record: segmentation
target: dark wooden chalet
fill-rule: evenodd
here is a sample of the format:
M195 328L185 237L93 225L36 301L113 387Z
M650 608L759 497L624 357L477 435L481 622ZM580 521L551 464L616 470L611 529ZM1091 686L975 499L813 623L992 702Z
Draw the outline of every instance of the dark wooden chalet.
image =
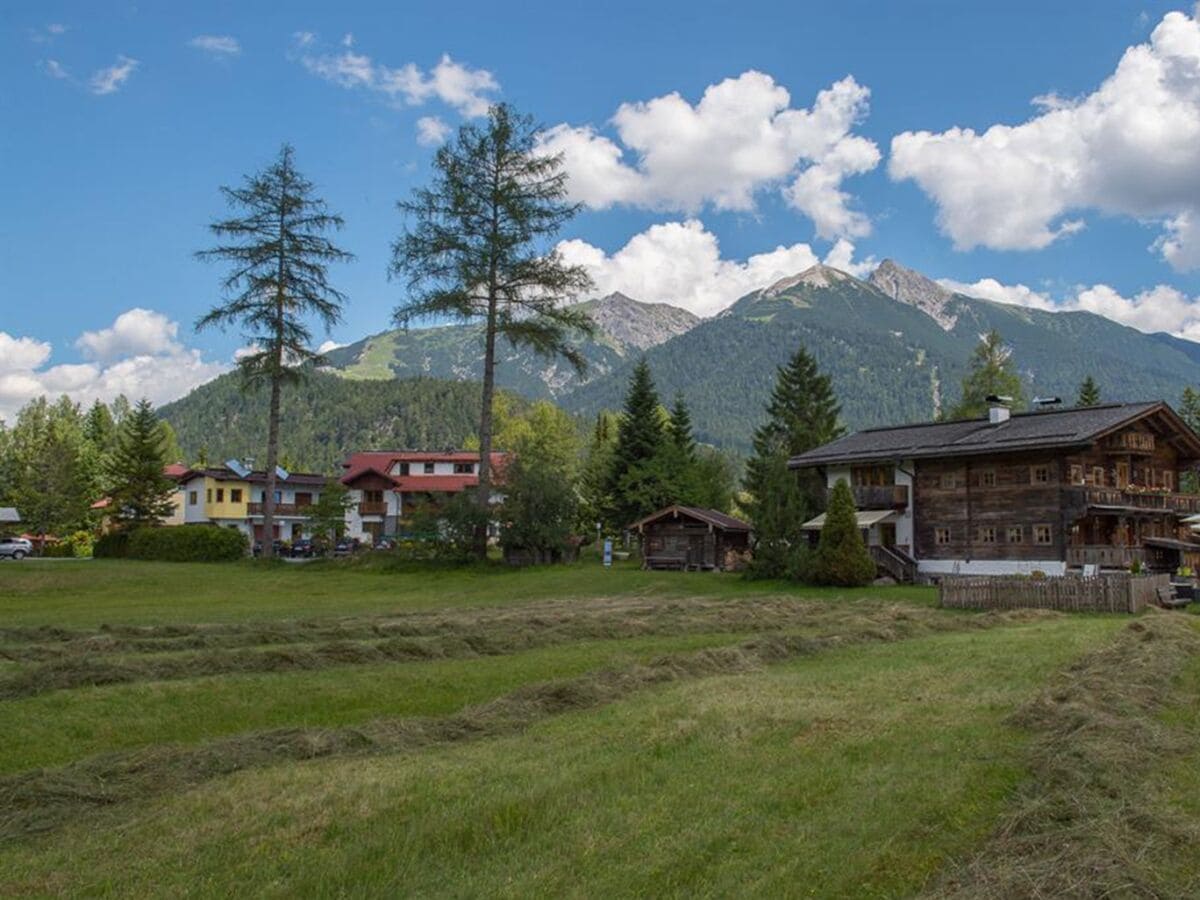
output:
M745 522L715 510L672 505L631 524L628 528L640 534L644 567L654 569L666 568L673 569L722 570L730 566L732 555L745 553L749 546L750 526Z
M1200 464L1200 437L1164 402L1148 402L1048 410L1012 415L998 406L984 419L911 425L857 432L792 459L791 468L818 468L831 486L843 477L852 487L859 510L883 513L864 529L877 557L891 555L914 564L920 573L1007 574L1040 570L1052 574L1079 567L1128 568L1135 562L1160 571L1200 563L1200 549L1187 518L1200 513L1200 495L1180 492L1181 479Z

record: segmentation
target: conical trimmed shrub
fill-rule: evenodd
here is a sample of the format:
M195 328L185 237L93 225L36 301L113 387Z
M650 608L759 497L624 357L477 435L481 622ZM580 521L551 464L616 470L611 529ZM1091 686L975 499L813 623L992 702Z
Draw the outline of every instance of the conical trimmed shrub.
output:
M876 567L867 550L858 527L853 495L845 479L839 479L832 490L814 561L813 575L818 584L841 586L862 586L870 583L875 577Z

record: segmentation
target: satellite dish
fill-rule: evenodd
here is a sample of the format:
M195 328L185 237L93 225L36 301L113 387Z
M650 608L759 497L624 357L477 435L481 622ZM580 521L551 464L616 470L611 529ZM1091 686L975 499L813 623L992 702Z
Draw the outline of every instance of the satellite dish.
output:
M289 477L289 473L285 469L280 466L275 466L275 472L276 476L281 480L287 480Z
M225 467L232 471L240 478L244 478L249 474L249 471L241 461L234 459L230 459L225 462Z

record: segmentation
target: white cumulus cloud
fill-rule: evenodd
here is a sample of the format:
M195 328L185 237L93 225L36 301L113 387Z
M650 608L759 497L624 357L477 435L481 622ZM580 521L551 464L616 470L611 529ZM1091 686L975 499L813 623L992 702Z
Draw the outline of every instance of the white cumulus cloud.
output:
M1084 311L1096 314L1147 333L1163 332L1200 342L1200 297L1190 297L1172 286L1160 284L1126 297L1110 286L1102 283L1086 286L1076 286L1064 296L1055 297L1045 291L1038 291L1023 284L1004 284L993 278L984 278L971 284L942 278L939 283L951 290L970 296L1050 311Z
M445 142L451 131L451 127L439 117L433 116L427 116L417 119L418 143L424 146L439 146Z
M87 361L48 366L53 350L51 343L0 331L0 419L11 420L22 405L38 396L66 394L79 403L90 403L96 398L107 402L122 393L134 400L146 396L156 405L173 400L231 368L227 363L206 360L198 349L185 347L175 339L179 326L160 313L136 307L118 316L111 327L83 333L75 343Z
M179 326L163 314L149 309L135 307L119 315L112 326L95 331L86 331L76 340L75 345L87 358L105 362L126 356L147 355L177 351L179 347L175 340Z
M1156 26L1148 42L1127 48L1115 70L1094 92L1073 101L1050 93L1034 99L1041 113L1018 125L994 124L981 133L957 126L942 132L908 131L893 137L888 171L895 180L913 180L937 205L937 223L960 250L978 246L1011 250L1040 249L1085 226L1081 214L1091 210L1162 222L1165 231L1154 247L1178 270L1200 266L1200 77L1200 21L1181 12L1170 12Z
M227 35L199 35L189 41L189 45L217 57L226 57L239 55L241 51L240 43L235 37Z
M851 206L852 199L841 187L844 178L876 168L881 158L875 142L851 132L867 113L869 90L848 76L819 93L811 109L793 108L789 92L769 75L752 70L709 86L695 106L677 93L619 106L611 121L617 141L590 126L557 125L541 135L540 146L546 153L562 153L569 178L572 197L598 210L618 205L694 213L707 205L719 210L752 211L759 191L777 188L789 204L813 220L819 237L861 237L871 231L869 219Z
M746 294L809 268L821 260L807 243L797 243L756 254L743 261L722 258L717 237L696 220L657 224L631 238L623 247L611 254L580 239L561 241L556 248L567 263L585 266L594 281L596 296L618 291L640 301L669 303L705 317L718 313ZM827 264L862 275L864 265L852 262L853 245L839 240L826 259Z
M499 83L490 71L475 68L456 62L446 53L431 70L424 71L413 62L395 68L377 62L368 55L353 51L352 40L342 40L338 51L322 53L306 52L299 59L308 71L345 88L359 88L378 93L393 101L416 107L436 99L455 109L465 117L484 116L493 101L491 96L500 89ZM306 51L311 50L315 43L315 36L302 32L296 39L297 46Z
M119 55L116 62L111 66L96 71L92 75L88 83L89 90L95 95L107 95L117 92L131 76L139 64L138 60Z

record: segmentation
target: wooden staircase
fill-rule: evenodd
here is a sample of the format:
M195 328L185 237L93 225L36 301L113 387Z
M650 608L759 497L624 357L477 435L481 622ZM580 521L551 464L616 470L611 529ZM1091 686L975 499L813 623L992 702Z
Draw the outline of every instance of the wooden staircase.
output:
M905 552L895 547L887 547L876 545L868 546L868 551L879 572L894 579L900 583L915 583L917 579L917 562Z

